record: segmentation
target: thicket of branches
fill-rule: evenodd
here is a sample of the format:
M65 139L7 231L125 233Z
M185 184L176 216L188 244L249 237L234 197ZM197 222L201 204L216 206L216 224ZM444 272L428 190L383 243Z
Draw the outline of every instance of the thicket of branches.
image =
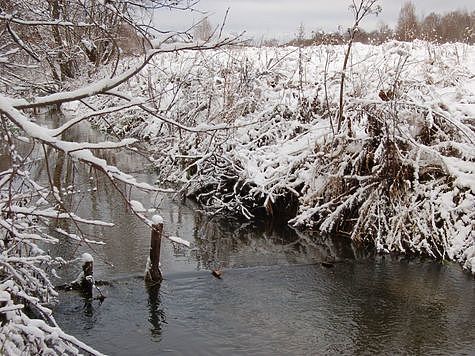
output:
M469 43L473 44L475 41L475 11L459 10L449 12L444 14L440 14L433 12L423 18L419 19L416 14L416 8L412 2L406 2L401 9L395 31L395 38L402 41L410 41L416 39L431 41L438 43L455 42Z
M356 43L359 13L371 14L377 10L375 1L364 1L354 8L355 24L347 46L324 45L306 48L251 48L214 51L211 56L188 53L182 57L169 56L151 64L147 73L130 81L124 89L136 93L148 93L153 99L157 114L138 115L134 107L126 114L111 114L108 121L98 120L97 124L103 129L121 136L134 136L148 141L156 149L154 157L161 183L179 187L184 195L192 197L213 213L229 212L248 218L270 215L299 227L315 229L325 233L347 235L354 240L375 245L379 251L426 254L436 258L457 260L469 268L475 265L475 250L472 230L474 193L469 177L473 169L474 126L470 114L472 95L465 85L473 75L467 63L474 49L468 44L442 45L418 41L411 43L389 42L379 47L360 47ZM453 102L444 101L438 93L455 91ZM96 105L103 105L99 97Z
M165 124L152 116L112 115L108 123L100 122L103 129L148 140L156 150L154 157L162 184L177 184L185 195L193 197L211 212L237 214L250 219L268 215L303 228L308 228L331 234L342 234L360 242L373 244L380 250L424 254L437 258L452 259L465 264L475 252L472 230L474 195L470 179L474 160L474 127L469 108L473 95L465 85L473 74L466 65L474 49L466 45L435 45L424 42L409 44L394 42L377 47L356 44L349 62L344 87L344 104L340 131L337 127L340 109L341 68L345 55L344 48L330 45L297 49L291 48L236 49L216 52L208 56L188 54L179 58L162 59L171 66L156 75L152 72L131 84L131 91L153 91L159 109L182 126ZM453 103L442 99L438 92L455 91ZM174 145L171 150L165 150L173 136Z
M157 150L154 157L162 183L178 184L184 194L197 200L212 213L234 213L250 219L260 216L272 216L298 227L314 229L324 233L346 235L355 241L372 244L380 251L422 254L442 259L456 260L475 271L475 252L473 230L475 196L473 183L475 130L472 117L473 95L468 84L473 76L469 62L473 55L473 47L466 44L436 44L419 41L408 43L393 41L380 46L363 46L350 41L345 46L323 45L314 47L217 50L210 56L188 54L179 58L163 59L170 64L157 75L152 70L128 88L133 91L152 91L159 111L174 119L180 126L167 124L150 115L134 118L133 112L126 116L112 115L112 126L103 122L101 128L147 139ZM354 8L355 22L352 33L357 34L359 14L370 14L377 10L375 1L362 1ZM173 149L164 152L170 141L174 141Z
M281 53L269 51L221 53L213 58L189 58L190 64L181 64L182 71L168 73L183 84L172 96L183 98L184 107L164 106L183 124L194 127L202 124L203 133L187 129L176 134L179 150L158 157L159 167L176 165L176 170L171 169L173 180L185 183L183 190L214 212L229 211L251 218L263 214L289 220L292 225L316 229L324 233L348 235L352 240L374 244L379 251L427 254L435 258L456 260L475 270L475 252L473 230L474 187L470 178L473 173L475 133L473 120L464 105L473 105L473 93L463 85L473 74L463 63L470 59L473 48L462 45L451 47L418 42L411 46L394 42L378 48L358 48L364 54L350 54L361 20L379 10L376 0L353 2L354 23L343 54L342 48L329 45ZM172 135L167 128L145 121L134 128L136 133L149 135L160 146L162 130ZM452 86L458 87L453 107L435 93ZM308 72L313 65L317 68L313 78ZM217 71L218 76L205 77Z

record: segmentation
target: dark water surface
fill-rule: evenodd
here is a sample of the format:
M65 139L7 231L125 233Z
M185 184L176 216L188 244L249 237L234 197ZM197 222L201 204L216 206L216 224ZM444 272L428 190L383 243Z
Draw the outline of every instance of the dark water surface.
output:
M104 352L115 355L149 355L169 353L179 355L228 355L232 354L261 355L376 354L401 354L474 355L474 293L473 282L462 275L458 269L427 263L394 262L386 261L344 262L329 270L317 265L274 266L227 270L221 281L204 272L169 274L159 290L146 290L142 281L138 279L119 280L106 290L109 296L102 305L96 303L88 307L74 294L62 295L62 302L56 311L57 319L65 329Z
M165 279L159 288L146 288L141 278L148 254L150 231L126 207L120 195L106 179L94 175L85 168L52 152L48 157L67 202L81 216L115 222L114 228L82 227L89 238L105 241L105 245L94 246L95 279L111 281L112 285L100 287L107 297L102 304L97 301L88 304L76 292L61 292L59 303L54 312L60 326L81 340L110 355L240 355L400 354L475 355L475 281L456 265L376 257L338 239L325 239L298 233L288 228L269 224L246 224L227 219L209 219L189 202L180 202L169 196L130 192L132 197L143 202L146 208L156 207L165 220L165 234L177 236L192 242L192 249L181 248L164 239L162 249L162 269ZM111 151L104 154L106 158L128 172L135 172L140 180L154 182L154 175L146 171L146 161L127 151ZM72 257L89 248L62 241L53 249L52 254ZM66 138L95 141L103 137L83 124L81 129L70 133ZM64 277L59 283L69 281L77 275L80 265L74 264L58 272ZM224 270L222 280L214 278L209 271L214 267ZM324 268L320 262L335 259L334 267ZM72 226L63 223L60 227L72 231ZM44 177L44 173L38 167L38 175Z

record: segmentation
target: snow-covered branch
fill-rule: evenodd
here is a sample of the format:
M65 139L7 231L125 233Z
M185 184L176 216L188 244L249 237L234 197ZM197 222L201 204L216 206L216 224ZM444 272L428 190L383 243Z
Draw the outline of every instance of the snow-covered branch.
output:
M160 42L156 43L157 48L153 48L147 51L144 57L138 65L112 78L108 78L97 81L91 84L75 90L62 92L44 96L27 99L10 99L8 105L20 110L24 109L42 107L56 105L91 97L100 94L104 94L122 84L142 71L154 56L167 53L174 53L186 50L191 51L198 51L216 49L234 43L235 38L226 38L214 44L191 43L167 45Z

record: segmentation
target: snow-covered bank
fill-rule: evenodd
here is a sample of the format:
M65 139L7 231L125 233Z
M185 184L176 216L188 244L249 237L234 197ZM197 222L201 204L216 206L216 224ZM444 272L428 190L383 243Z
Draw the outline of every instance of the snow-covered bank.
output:
M345 110L342 130L336 132L339 87L344 48L336 45L300 48L238 48L198 53L165 54L154 61L140 77L136 77L120 88L118 95L132 99L148 96L153 99L142 104L149 111L146 117L134 107L96 122L102 128L120 135L132 135L151 142L161 183L179 183L184 193L193 197L212 211L229 211L251 218L262 213L290 218L291 225L333 233L346 234L354 240L372 242L378 250L426 254L434 257L459 261L468 269L475 269L474 227L475 213L475 47L462 44L435 45L421 41L412 43L391 42L380 46L354 45L345 84ZM101 110L113 103L97 100L91 103Z

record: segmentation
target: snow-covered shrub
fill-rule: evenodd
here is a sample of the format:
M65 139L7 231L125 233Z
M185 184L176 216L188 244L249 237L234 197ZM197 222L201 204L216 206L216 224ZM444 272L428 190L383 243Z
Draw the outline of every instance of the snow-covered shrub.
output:
M359 121L353 119L353 127L361 132L355 137L342 137L331 143L318 147L318 151L323 153L313 163L321 180L317 190L305 184L301 199L300 214L291 222L298 226L313 226L326 233L344 233L357 241L372 241L380 251L393 251L425 253L437 258L464 260L464 252L474 244L473 237L474 203L475 199L473 179L475 151L468 138L463 135L464 127L443 130L439 127L445 125L452 126L438 113L427 113L411 106L405 116L403 108L388 108L395 103L361 106L355 112L364 113ZM393 115L388 115L393 109L400 110L398 120L393 120ZM415 131L416 116L423 125Z
M227 211L250 218L264 214L285 217L294 226L347 235L356 241L371 242L381 251L415 252L464 262L469 260L467 252L474 244L474 145L475 141L473 76L475 69L471 60L475 47L461 44L434 46L427 52L427 42L409 43L389 42L380 46L354 45L345 82L345 108L341 132L336 132L340 77L344 48L340 46L323 46L303 48L234 48L201 54L184 53L155 61L147 76L129 85L132 92L150 87L155 88L155 110L147 117L135 117L140 122L128 134L146 138L155 149L154 156L160 182L170 182L214 212ZM120 127L120 123L131 117L114 118L112 127ZM453 57L454 45L462 55Z

